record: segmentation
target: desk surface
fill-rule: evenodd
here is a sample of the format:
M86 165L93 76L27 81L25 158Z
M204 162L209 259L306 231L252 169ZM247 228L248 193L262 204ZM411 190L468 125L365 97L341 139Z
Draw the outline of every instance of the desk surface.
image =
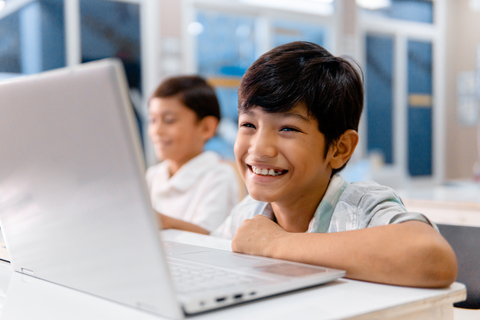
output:
M449 202L458 203L469 203L473 205L480 205L480 197L478 196L480 193L480 183L456 181L450 181L442 185L423 187L413 187L396 189L400 196L411 199Z
M453 310L452 303L465 300L465 285L456 282L448 289L419 289L382 285L345 279L340 279L329 284L248 303L196 316L194 319L242 319L246 318L279 319L408 319L453 319ZM135 319L139 320L160 319L157 316L44 281L12 272L9 264L0 263L0 289L1 319L52 319ZM206 246L223 250L230 250L230 241L178 231L171 230L162 232L162 237L167 240Z
M420 212L426 215L428 218L437 223L459 225L480 227L480 184L476 183L456 182L450 182L449 184L440 186L420 188L410 188L397 190L408 210L414 212Z

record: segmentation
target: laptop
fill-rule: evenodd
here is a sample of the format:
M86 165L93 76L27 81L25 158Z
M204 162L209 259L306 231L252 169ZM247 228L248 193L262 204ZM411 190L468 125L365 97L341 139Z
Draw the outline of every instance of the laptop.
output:
M144 178L145 167L137 125L129 98L126 78L121 62L114 59L108 59L0 82L0 223L11 263L14 271L174 319L227 306L329 282L345 275L343 271L171 242L162 242Z

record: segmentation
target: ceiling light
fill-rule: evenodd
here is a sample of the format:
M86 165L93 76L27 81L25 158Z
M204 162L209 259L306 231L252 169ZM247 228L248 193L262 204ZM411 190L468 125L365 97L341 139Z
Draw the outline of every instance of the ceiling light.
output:
M310 0L310 2L314 2L321 3L329 4L334 2L334 0Z
M470 0L470 6L473 10L478 11L480 11L480 0Z
M5 7L6 3L4 0L0 0L0 11Z
M294 0L296 1L288 0L237 0L245 4L253 5L258 7L269 8L292 11L305 12L311 14L316 14L325 16L329 16L333 15L334 11L334 6L333 4L334 0Z
M197 22L191 22L188 26L188 33L194 36L198 36L199 35L204 31L204 27L201 23Z
M356 0L357 3L360 7L371 10L376 10L389 7L391 6L391 0Z

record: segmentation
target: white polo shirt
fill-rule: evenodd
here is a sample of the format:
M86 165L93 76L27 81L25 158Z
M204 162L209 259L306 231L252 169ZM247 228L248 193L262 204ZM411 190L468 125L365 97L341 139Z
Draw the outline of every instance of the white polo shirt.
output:
M149 168L146 174L146 180L149 188L153 208L160 213L198 225L209 231L215 229L224 221L238 201L239 189L239 183L237 174L232 166L225 161L221 160L217 154L211 151L206 151L192 159L181 167L173 176L169 178L169 159Z

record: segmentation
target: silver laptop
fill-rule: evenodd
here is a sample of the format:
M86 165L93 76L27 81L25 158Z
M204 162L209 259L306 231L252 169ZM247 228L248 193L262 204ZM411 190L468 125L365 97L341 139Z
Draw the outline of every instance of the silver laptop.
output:
M138 132L128 94L128 89L123 68L119 61L109 59L16 79L0 83L0 223L12 265L15 271L168 317L176 318L289 291L325 283L344 276L345 272L331 269L168 242L162 243L144 179L145 169Z

